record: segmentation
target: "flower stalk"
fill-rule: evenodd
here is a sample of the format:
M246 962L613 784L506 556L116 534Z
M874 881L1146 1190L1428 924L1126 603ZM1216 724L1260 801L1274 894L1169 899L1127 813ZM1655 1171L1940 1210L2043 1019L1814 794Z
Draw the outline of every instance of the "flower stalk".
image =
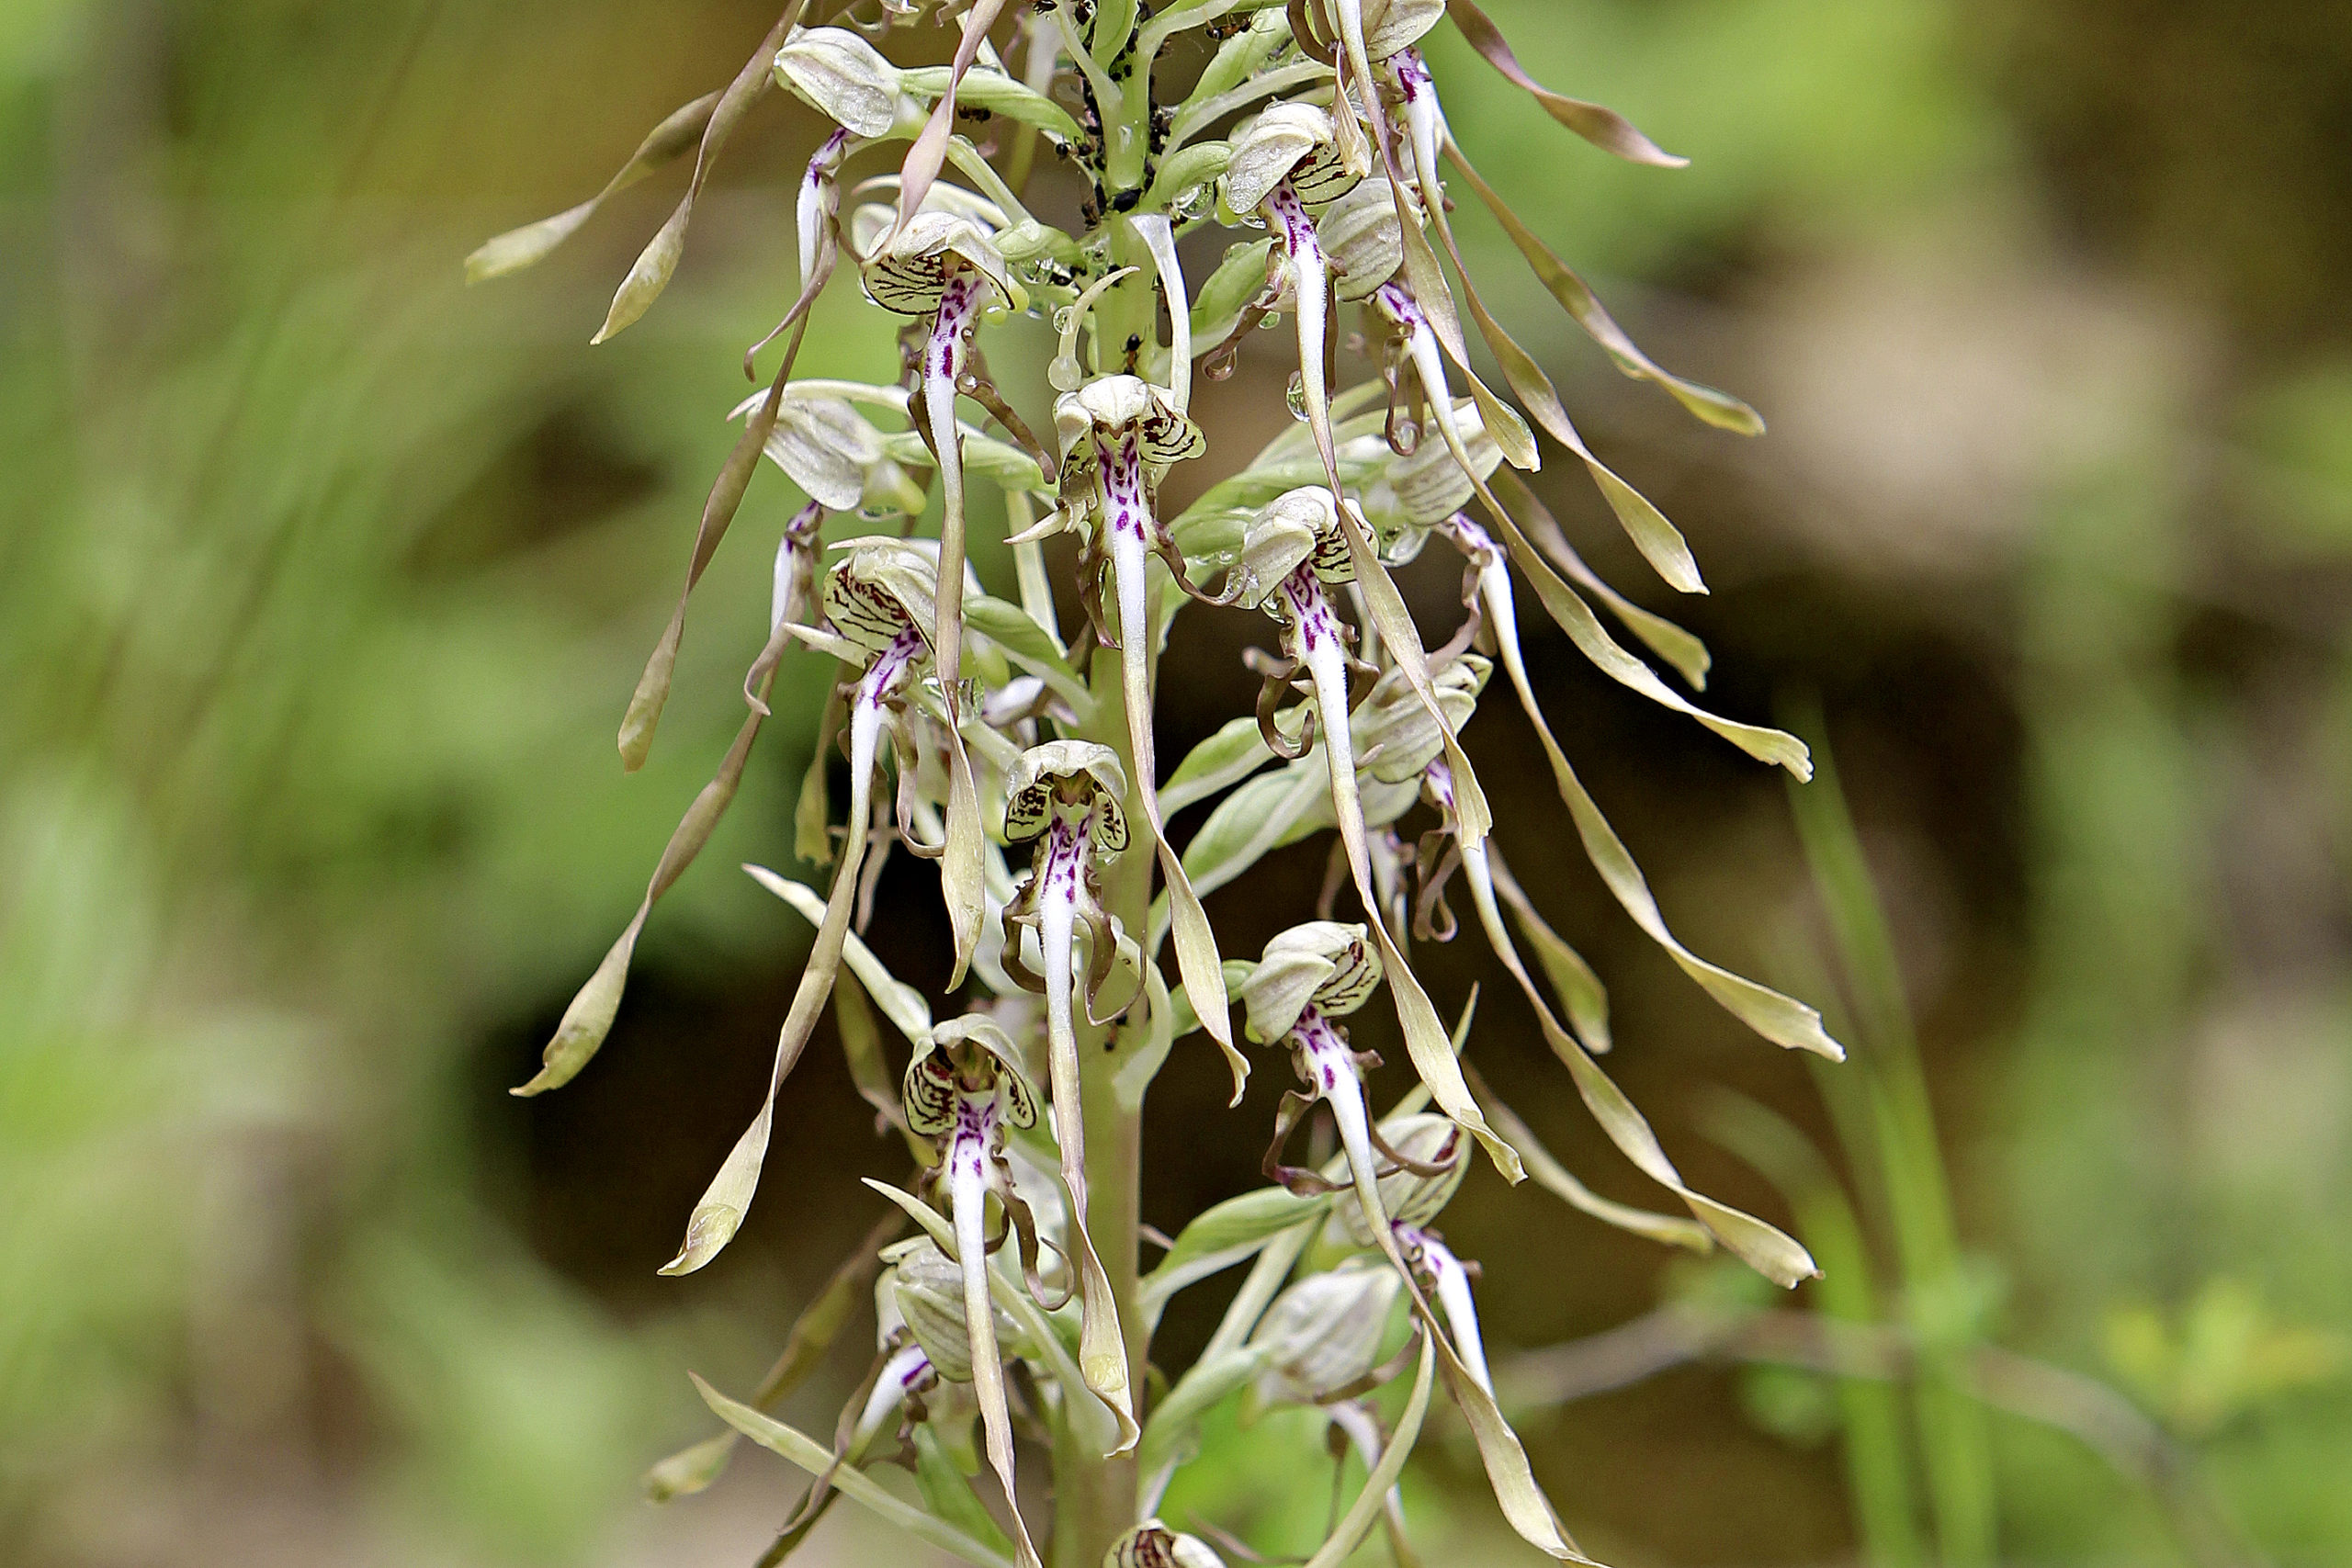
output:
M1801 775L1801 744L1698 707L1600 626L1589 592L1695 686L1704 648L1600 583L1517 475L1538 468L1537 429L1580 459L1670 588L1702 590L1679 533L1583 444L1544 372L1486 310L1450 229L1442 156L1487 200L1548 289L1623 367L1724 429L1761 429L1746 405L1659 370L1482 180L1452 141L1420 40L1442 21L1578 135L1635 162L1673 163L1619 117L1536 85L1469 0L1170 0L1148 15L1137 0L888 0L825 26L797 2L732 85L658 126L606 194L698 142L694 187L617 295L603 337L641 317L675 270L695 198L722 142L771 84L830 122L798 175L783 360L707 502L684 588L623 722L624 761L643 761L676 664L687 604L765 456L804 498L783 530L741 735L664 853L636 917L565 1016L531 1093L582 1071L611 1027L638 932L724 812L786 660L837 660L825 723L850 763L845 818L813 764L793 822L801 858L831 867L824 891L753 871L816 931L758 1111L695 1209L670 1273L707 1267L741 1225L773 1142L782 1089L842 976L842 1039L858 1090L918 1157L910 1191L869 1181L926 1234L884 1248L878 1351L830 1448L707 1390L721 1417L818 1478L769 1560L787 1555L838 1495L989 1568L1211 1568L1231 1537L1177 1532L1151 1516L1221 1398L1312 1405L1363 1455L1365 1485L1309 1562L1333 1568L1384 1523L1403 1561L1409 1529L1397 1486L1439 1381L1463 1414L1507 1522L1552 1558L1581 1562L1495 1401L1467 1264L1432 1226L1476 1146L1510 1182L1529 1174L1591 1216L1678 1246L1724 1245L1783 1285L1813 1269L1789 1236L1688 1189L1641 1115L1591 1059L1606 1043L1605 994L1503 871L1464 731L1498 660L1595 866L1637 923L1698 983L1772 1042L1836 1055L1816 1013L1685 949L1547 726L1521 647L1515 583L1622 685ZM1442 889L1459 867L1485 936L1611 1140L1691 1210L1689 1222L1601 1201L1544 1153L1465 1067L1473 1010L1449 1032L1406 946L1456 934ZM1202 1032L1226 1053L1238 1104L1249 1066L1233 1042L1235 999L1249 1040L1286 1052L1301 1084L1277 1111L1262 1188L1198 1215L1143 1274L1142 1117L1152 1077L1180 1039ZM1209 446L1191 410L1194 377L1229 374L1247 333L1287 312L1300 423L1169 517L1161 480ZM1238 604L1274 620L1280 653L1251 650L1261 697L1161 778L1158 750L1161 647L1175 615L1230 615ZM1321 908L1248 963L1226 959L1201 898L1284 845L1332 831L1336 856ZM934 864L955 953L939 997L900 982L864 942L881 866L895 846ZM904 319L896 383L794 378L813 311L844 260L870 305ZM1174 1292L1243 1261L1250 1271L1200 1362L1151 1399L1151 1335ZM1347 1019L1385 986L1419 1088L1382 1119ZM1464 557L1463 615L1426 634L1389 573L1438 536ZM478 252L484 276L529 265L586 220L604 197ZM999 385L981 345L1056 322L1041 386ZM926 17L962 29L948 64L898 64L884 45ZM1075 534L1080 627L1065 638L1046 539ZM1210 225L1264 231L1192 279L1179 242ZM1001 494L1018 597L998 598L978 572ZM1047 146L1088 184L1072 214L1028 182ZM1181 98L1155 67L1164 49L1195 32L1209 61ZM1286 1143L1311 1118L1329 1118L1340 1149L1314 1168L1283 1163ZM1458 313L1466 308L1527 416L1473 373ZM1572 1034L1518 953L1505 903L1566 998ZM1051 1529L1033 1532L1018 1480L1050 1466ZM893 1454L912 1461L920 1507L864 1473ZM1410 1390L1385 1427L1369 1397L1411 1371ZM894 1081L876 1014L903 1038L910 1066ZM1169 818L1222 795L1185 843ZM1050 450L1023 420L1051 403Z

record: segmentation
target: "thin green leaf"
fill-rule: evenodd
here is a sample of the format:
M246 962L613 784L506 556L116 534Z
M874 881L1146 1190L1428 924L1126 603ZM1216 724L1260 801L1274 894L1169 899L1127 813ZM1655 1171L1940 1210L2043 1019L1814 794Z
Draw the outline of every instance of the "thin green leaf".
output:
M854 770L850 819L853 826L800 979L784 1022L763 1107L731 1150L690 1217L680 1252L659 1272L680 1276L703 1268L725 1247L738 1230L757 1186L772 1133L775 1104L782 1085L808 1043L841 966L867 837L863 829L871 813L873 773L878 763Z
M1064 108L1012 77L994 71L968 71L956 85L956 102L960 108L978 109L1051 132L1064 141L1076 141L1080 133L1076 122ZM946 90L950 76L950 68L940 66L909 68L900 73L900 84L906 91L934 99Z
M1515 474L1498 474L1503 491L1534 545L1566 577L1601 600L1635 637L1673 668L1695 690L1704 690L1712 658L1702 640L1678 625L1627 600L1596 574L1569 544L1560 527L1531 487Z
M1508 80L1529 93L1554 118L1596 146L1630 162L1668 167L1687 166L1688 160L1663 151L1621 115L1601 106L1568 97L1547 89L1528 75L1496 25L1470 0L1449 0L1448 12L1464 37L1488 63Z
M815 1477L831 1472L832 1484L845 1496L918 1540L982 1568L1013 1568L1013 1560L961 1529L896 1497L862 1471L847 1467L831 1469L831 1450L794 1428L720 1393L696 1375L693 1383L711 1410L736 1430Z
M1377 1522L1389 1490L1396 1484L1418 1439L1430 1401L1440 1337L1433 1330L1425 1334L1413 1388L1377 1463L1372 1466L1362 1490L1323 1545L1308 1560L1306 1568L1337 1568L1356 1550Z
M640 318L666 287L682 254L695 203L724 144L770 82L770 63L802 13L805 0L790 0L783 14L716 103L704 128L690 185L678 208L645 248L616 292L605 322L591 342L599 344Z
M1690 1219L1655 1213L1611 1201L1591 1191L1562 1166L1511 1108L1496 1098L1474 1069L1464 1068L1490 1120L1518 1149L1533 1180L1579 1211L1610 1224L1653 1240L1705 1254L1713 1248L1713 1235L1705 1226Z
M1265 744L1254 716L1243 716L1229 721L1189 752L1159 793L1161 808L1170 816L1241 782L1274 758Z
M1091 715L1094 700L1091 691L1073 671L1049 632L1018 604L979 594L965 603L966 626L998 644L1014 661L1039 677L1073 709L1082 722Z
M1453 778L1457 834L1465 845L1476 845L1492 829L1492 817L1476 774L1439 703L1417 626L1374 547L1354 517L1342 509L1340 521L1356 570L1357 583L1370 617L1385 648L1444 738L1444 755Z
M1589 1049L1602 1055L1611 1048L1606 988L1587 962L1546 923L1510 874L1498 851L1489 850L1494 883L1567 1011L1571 1024Z
M929 1152L927 1142L915 1135L906 1122L898 1077L890 1071L874 1019L870 1001L855 973L854 963L852 974L837 976L833 998L837 1029L854 1088L875 1110L880 1123L897 1130L919 1160Z
M1252 1190L1217 1203L1187 1224L1157 1268L1139 1283L1138 1295L1148 1312L1155 1310L1182 1289L1253 1257L1272 1238L1328 1210L1332 1201L1330 1194L1305 1198L1278 1186Z
M1583 1553L1566 1530L1535 1480L1522 1447L1493 1399L1445 1342L1432 1320L1429 1324L1430 1339L1437 1346L1449 1393L1471 1430L1491 1488L1506 1518L1521 1539L1555 1559L1601 1568Z
M465 276L469 285L504 276L534 265L580 229L611 197L630 186L695 145L722 95L715 90L675 110L649 132L630 158L594 197L569 209L503 233L483 243L465 259Z
M1320 1224L1309 1221L1274 1237L1264 1246L1202 1354L1204 1358L1228 1352L1246 1343L1275 1296L1280 1292Z
M1623 374L1634 379L1648 379L1665 389L1696 417L1712 425L1746 435L1762 434L1765 427L1762 418L1747 403L1721 390L1668 373L1648 357L1607 311L1589 288L1537 237L1468 162L1457 144L1448 138L1445 152L1506 231L1537 276L1568 313L1606 351Z
M1148 1488L1159 1483L1162 1472L1174 1470L1198 1447L1199 1421L1211 1408L1254 1379L1271 1359L1272 1347L1257 1346L1197 1359L1154 1408L1137 1448L1137 1468Z
M846 704L838 682L829 694L813 739L810 759L797 799L794 816L794 852L797 858L816 867L830 864L834 857L830 828L829 766L846 711Z
M1220 803L1185 850L1184 860L1196 890L1204 896L1237 879L1266 854L1336 824L1329 811L1329 774L1319 749L1278 773L1249 780Z
M1013 1557L1016 1548L985 1506L967 1477L951 1458L931 1423L917 1424L912 1439L916 1453L916 1480L919 1492L931 1514L972 1540L981 1541L1004 1557Z

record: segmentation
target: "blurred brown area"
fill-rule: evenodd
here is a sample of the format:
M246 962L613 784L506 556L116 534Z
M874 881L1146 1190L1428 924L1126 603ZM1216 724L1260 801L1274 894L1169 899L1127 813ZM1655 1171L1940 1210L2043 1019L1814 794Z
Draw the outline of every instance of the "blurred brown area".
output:
M12 495L0 558L0 1561L57 1566L751 1562L797 1487L752 1454L708 1496L647 1510L633 1476L707 1427L684 1371L741 1388L876 1210L854 1176L901 1174L824 1036L793 1077L767 1187L724 1266L681 1281L653 1276L763 1080L806 930L731 868L785 863L822 675L786 693L728 825L650 924L612 1041L561 1094L510 1099L734 729L788 489L766 473L698 597L654 761L625 779L609 739L683 565L750 344L789 301L791 184L813 123L773 99L729 147L671 292L628 334L590 352L609 290L676 197L676 172L628 191L537 270L468 290L458 263L481 238L584 198L663 113L729 78L774 17L746 4L21 0L0 15L0 428ZM2323 6L1905 0L1494 0L1535 75L1622 108L1693 166L1676 173L1609 164L1444 39L1430 52L1460 141L1660 362L1753 401L1771 433L1743 442L1612 373L1467 202L1459 218L1488 299L1548 367L1593 446L1684 528L1713 592L1671 604L1576 466L1555 451L1535 487L1604 577L1706 638L1711 708L1760 721L1818 703L1897 947L1983 1335L2116 1386L2188 1450L2244 1537L2271 1562L2326 1563L2352 1554L2352 14ZM1536 1472L1590 1551L1620 1566L1865 1561L1826 1388L1698 1365L1526 1419ZM1598 674L1530 607L1528 651L1555 730L1694 949L1807 995L1829 933L1778 778ZM1790 1196L1716 1138L1726 1090L1772 1107L1861 1190L1818 1077L1713 1007L1621 913L1586 864L1525 724L1492 701L1467 735L1518 878L1610 986L1617 1077L1697 1187L1785 1224ZM1447 1217L1501 1361L1736 1285L1480 1169ZM1997 1416L1989 1437L2005 1560L2181 1561L2143 1495L2064 1433ZM1480 1067L1571 1168L1611 1198L1659 1204L1577 1105L1510 983L1468 939L1416 960L1446 1007L1478 988ZM1144 1214L1164 1229L1256 1181L1282 1064L1228 1111L1222 1065L1193 1042L1152 1095ZM1192 614L1172 637L1159 743L1171 759L1250 703L1270 621ZM1408 1499L1458 1563L1532 1560L1498 1533L1466 1443L1432 1443ZM1177 505L1286 424L1280 355L1269 341L1203 407L1213 456L1169 486ZM1209 900L1226 950L1248 954L1314 901L1326 847L1307 843ZM903 855L884 874L874 947L934 997L948 968L932 879ZM887 379L892 332L837 285L804 368ZM1428 628L1459 615L1455 568L1432 549L1401 581ZM1172 1365L1206 1340L1227 1286L1180 1299L1160 1342ZM833 1520L810 1550L842 1562L910 1560L872 1530ZM850 1347L789 1408L820 1431L860 1370ZM1382 1101L1408 1084L1400 1047L1367 1021Z

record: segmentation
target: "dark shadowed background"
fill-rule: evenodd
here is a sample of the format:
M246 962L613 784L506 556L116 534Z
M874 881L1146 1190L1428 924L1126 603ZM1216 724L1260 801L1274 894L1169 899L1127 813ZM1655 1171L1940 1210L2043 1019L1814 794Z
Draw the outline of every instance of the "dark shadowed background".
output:
M721 836L655 913L604 1055L560 1095L509 1099L736 728L790 486L768 470L701 591L653 761L625 777L611 737L673 595L752 343L789 300L791 186L814 125L773 96L739 136L701 205L678 281L643 322L592 352L609 290L676 197L678 170L629 192L538 270L468 290L458 263L481 239L587 197L662 114L729 78L774 17L749 3L11 0L0 9L0 1561L48 1566L749 1563L797 1487L758 1453L704 1497L650 1509L635 1474L707 1427L684 1371L741 1389L876 1206L851 1176L898 1169L829 1049L797 1069L763 1197L723 1265L680 1282L653 1276L757 1092L807 931L733 866L790 860L789 810L829 665L800 657ZM1815 1073L1717 1010L1623 917L1583 862L1530 733L1498 703L1468 733L1519 878L1611 987L1619 1077L1699 1186L1824 1240L1851 1203L1889 1332L2025 1358L2058 1423L1903 1394L1891 1505L1845 1383L1785 1365L1692 1364L1526 1417L1537 1472L1589 1551L1618 1566L1905 1561L2133 1562L2352 1561L2352 11L2293 0L1490 0L1536 76L1624 110L1691 168L1623 166L1561 132L1446 34L1430 50L1458 138L1659 360L1748 398L1772 425L1758 441L1707 430L1609 367L1466 201L1461 220L1491 300L1557 379L1590 441L1685 528L1714 592L1671 605L1581 475L1557 461L1534 482L1603 574L1706 637L1720 711L1826 729L1902 983L1845 952L1855 884L1824 902L1779 778L1598 675L1531 610L1531 657L1562 738L1692 946L1828 1004L1858 1062ZM1751 1302L1734 1270L1631 1239L1478 1169L1449 1216L1505 1367L1593 1369L1515 1359L1679 1303ZM1152 1100L1145 1216L1166 1228L1254 1181L1280 1064L1230 1112L1207 1049L1181 1051ZM1589 1123L1508 984L1466 942L1424 961L1443 998L1484 981L1477 1059L1565 1162L1610 1196L1657 1201ZM1160 748L1174 757L1251 698L1239 652L1273 630L1239 611L1187 616L1172 641ZM1407 1497L1440 1562L1523 1563L1451 1429L1419 1456ZM1277 355L1255 353L1203 405L1213 456L1170 485L1179 504L1284 425ZM1329 1472L1235 1461L1188 1495L1279 1546L1285 1507L1317 1517ZM1228 952L1251 953L1320 886L1322 846L1306 845L1209 901ZM875 946L934 995L946 974L928 873L901 856L886 874ZM839 283L802 370L888 379L892 327ZM2067 1427L2088 1408L2162 1456L2151 1489ZM832 1563L907 1560L842 1509L809 1550ZM1949 1188L1958 1242L1919 1265L1917 1203L1920 1185ZM1431 552L1405 580L1428 625L1448 625L1454 573ZM856 1374L854 1349L791 1407L820 1430ZM1172 1352L1206 1338L1215 1291L1170 1317ZM1933 1127L1906 1093L1910 1019Z

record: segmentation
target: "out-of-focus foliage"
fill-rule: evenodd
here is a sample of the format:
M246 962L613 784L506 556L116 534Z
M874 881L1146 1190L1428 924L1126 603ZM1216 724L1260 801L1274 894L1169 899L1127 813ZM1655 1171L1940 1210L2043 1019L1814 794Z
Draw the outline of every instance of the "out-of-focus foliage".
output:
M244 1562L276 1530L301 1561L587 1562L613 1553L635 1473L699 1408L668 1371L686 1357L751 1377L764 1353L648 1290L669 1235L594 1209L629 1183L557 1185L550 1132L500 1098L639 896L650 858L734 729L729 688L765 626L752 573L714 573L695 608L662 747L625 781L610 741L743 389L729 367L789 270L789 173L805 148L772 104L697 217L695 243L662 310L590 354L611 284L675 195L661 179L616 202L527 288L463 288L458 263L481 236L585 197L661 114L720 83L772 18L752 6L24 2L0 10L0 1559L39 1564ZM1983 8L1918 0L1493 1L1534 75L1618 105L1694 166L1671 175L1568 148L1513 94L1447 99L1484 172L1667 360L1756 401L1774 431L1751 447L1657 420L1566 323L1528 338L1603 441L1690 530L1718 591L1694 622L1723 659L1820 689L1920 1030L1963 1251L2007 1287L1986 1316L2005 1343L2116 1382L2201 1456L2218 1497L2277 1561L2336 1562L2352 1547L2351 1244L2352 686L2343 645L2352 565L2352 371L2340 76L2352 26L2328 8L2061 5ZM1742 1432L1731 1378L1697 1371L1562 1410L1530 1449L1586 1546L1611 1561L1828 1561L1856 1540L1849 1472L1829 1453ZM790 691L726 829L650 926L637 985L699 1006L627 1009L606 1056L694 1064L760 1048L767 998L724 1040L719 975L799 941L731 863L783 863L815 692ZM1655 726L1594 715L1595 785L1695 938L1753 927L1756 902L1704 868L1731 852L1804 924L1804 874L1770 785L1735 784ZM1668 1124L1679 1080L1734 1076L1831 1150L1832 1119L1792 1083L1736 1066L1702 998L1623 939L1596 894L1562 928L1612 978L1618 1074ZM2041 1561L2170 1552L2129 1489L2071 1436L1991 1417L1999 1548ZM1651 1305L1653 1257L1572 1217L1481 1221L1482 1176L1457 1204L1464 1253L1589 1256L1562 1279L1486 1292L1498 1351L1600 1330ZM1459 219L1511 320L1550 309L1472 202ZM778 1326L834 1259L781 1250L740 1292ZM887 357L888 326L845 308L812 333L804 370ZM1229 1495L1313 1528L1327 1472L1234 1475ZM1763 1425L1799 1438L1831 1432L1819 1387L1745 1384ZM1487 1068L1564 1158L1594 1147L1496 1056ZM1416 1472L1407 1507L1435 1512L1476 1466L1457 1455ZM1280 422L1249 363L1211 420ZM1612 541L1547 475L1545 491L1598 563ZM645 1257L551 1243L602 1229L649 1237ZM704 1161L623 1175L690 1198ZM738 529L772 537L783 502L757 487ZM1176 649L1207 682L1235 678L1221 646ZM733 1552L786 1506L760 1494ZM1722 700L1761 717L1761 682ZM2240 107L2268 107L2267 152Z

